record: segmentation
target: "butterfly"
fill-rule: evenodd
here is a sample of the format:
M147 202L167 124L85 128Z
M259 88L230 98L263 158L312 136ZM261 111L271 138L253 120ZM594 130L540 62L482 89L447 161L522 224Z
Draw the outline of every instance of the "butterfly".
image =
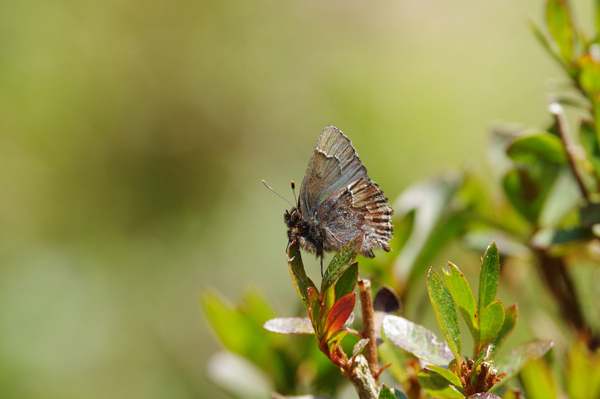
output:
M326 126L318 138L301 185L297 205L284 213L284 221L287 226L288 246L296 240L302 249L315 254L321 261L321 270L325 252L340 251L349 241L364 233L364 239L361 254L370 258L374 257L373 249L382 248L386 251L390 251L389 242L392 238L393 230L392 218L393 212L384 193L375 182L370 179L349 138L334 126Z

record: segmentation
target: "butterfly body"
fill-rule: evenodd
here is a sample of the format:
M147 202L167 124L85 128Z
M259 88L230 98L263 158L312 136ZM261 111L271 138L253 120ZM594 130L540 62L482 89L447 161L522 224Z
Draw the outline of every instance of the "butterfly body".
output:
M298 205L284 214L284 220L287 226L289 243L297 240L301 248L323 259L324 252L339 251L350 241L363 233L365 236L361 254L367 257L374 257L373 248L381 248L389 252L388 242L392 237L393 226L391 222L392 210L384 193L375 182L370 179L364 166L360 160L349 139L339 129L328 125L319 136L300 189Z

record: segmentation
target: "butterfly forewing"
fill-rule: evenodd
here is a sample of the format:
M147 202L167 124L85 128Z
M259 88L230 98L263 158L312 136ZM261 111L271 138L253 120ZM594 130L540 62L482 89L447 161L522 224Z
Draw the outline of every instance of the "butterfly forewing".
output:
M368 178L366 169L359 159L349 139L339 130L332 126L327 126L322 132L317 141L300 190L299 207L304 217L314 217L319 205L330 196L346 187L353 182L363 177Z

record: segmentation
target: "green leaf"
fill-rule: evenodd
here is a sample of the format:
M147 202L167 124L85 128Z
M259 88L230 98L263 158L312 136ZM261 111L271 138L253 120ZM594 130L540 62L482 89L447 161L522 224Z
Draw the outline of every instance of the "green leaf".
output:
M435 372L427 369L422 369L417 374L417 380L423 389L429 394L434 397L442 399L463 399L466 397L452 385L450 383L446 378Z
M578 61L581 72L579 78L580 85L587 93L590 97L595 98L598 93L600 93L600 63L591 52L587 52L582 54Z
M567 354L567 366L565 372L565 376L566 390L570 399L581 399L596 398L600 397L600 353L594 353L589 350L586 343L583 339L576 339L573 343Z
M507 153L513 161L523 163L535 163L541 161L559 164L567 164L568 158L564 147L560 138L552 134L545 132L522 135L514 140L507 149Z
M322 332L322 324L320 320L322 305L320 297L315 287L309 287L307 291L308 297L308 308L309 316L312 322L315 331L318 337Z
M539 358L531 361L523 368L520 374L520 380L525 390L528 399L557 399L559 398L557 386L557 382L554 377L550 368L543 359ZM593 397L588 395L587 398L591 398Z
M448 273L444 270L442 270L442 276L447 287L454 301L464 318L470 330L474 340L478 343L479 337L479 323L477 313L477 307L473 293L469 284L465 277L455 265L449 262L450 272Z
M537 341L519 346L508 353L496 363L499 373L506 373L506 375L499 383L495 384L492 390L495 390L502 385L518 374L527 363L531 360L540 358L546 354L550 350L553 345L553 341Z
M554 39L564 60L568 62L572 61L574 57L575 42L574 37L574 29L568 2L567 0L548 0L546 4L546 21L551 35Z
M480 316L487 307L495 298L499 280L499 256L498 249L494 241L487 249L484 255L480 272L479 285L479 294L478 307Z
M263 328L269 331L281 334L314 334L313 326L309 318L291 317L287 318L276 318L268 320L264 325Z
M439 342L434 333L422 326L414 323L404 318L391 315L386 315L383 321L383 330L385 335L392 343L429 363L436 365L447 365L454 357L453 353L447 345Z
M499 299L489 304L482 314L480 324L480 348L488 345L495 339L502 329L504 321L504 308Z
M493 342L492 352L492 356L494 356L504 343L510 334L513 330L516 324L518 311L517 304L515 304L505 309L505 313L504 322L502 328L497 336Z
M364 235L360 235L351 241L339 252L333 258L326 270L322 280L322 285L321 292L326 291L341 275L345 273L361 250L364 239Z
M356 293L350 293L335 303L327 315L324 327L323 334L324 337L330 337L334 333L340 330L344 325L350 316L354 308Z
M462 389L462 383L458 376L451 371L446 368L441 367L432 365L426 365L425 368L434 372L441 375L443 377L450 383L454 385L460 389Z
M312 280L306 276L305 270L301 256L298 243L295 240L288 248L287 254L288 264L293 283L300 297L308 308L307 297L307 291L309 287L313 287L316 291L316 287Z
M580 127L580 141L586 152L587 158L592 165L595 173L596 179L600 179L600 146L594 123L588 120L582 120Z
M460 327L456 306L448 289L444 284L438 273L430 267L427 283L427 287L430 299L436 315L437 320L449 346L458 362L462 361L462 354Z
M473 370L477 369L478 366L489 359L491 354L491 346L489 345L482 348L477 355L471 368Z
M338 301L342 297L354 291L357 283L359 271L358 263L354 263L340 276L338 280L335 284L335 300Z
M400 391L395 388L389 388L384 384L379 394L379 395L378 399L408 399L408 398L404 393Z
M552 47L552 46L546 37L542 32L538 26L529 18L528 23L531 30L536 38L549 55L564 68L567 69L567 67L561 57Z

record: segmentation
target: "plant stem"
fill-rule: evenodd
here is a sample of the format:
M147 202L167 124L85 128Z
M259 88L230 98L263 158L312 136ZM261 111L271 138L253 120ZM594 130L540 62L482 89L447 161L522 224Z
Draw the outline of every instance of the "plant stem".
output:
M562 106L555 102L551 103L549 108L556 121L561 140L565 148L570 168L571 169L579 187L583 197L589 202L589 194L586 188L579 170L576 164L575 146L571 138L567 122Z
M377 399L379 395L379 387L375 379L371 373L368 362L363 355L358 355L353 362L347 361L342 369L342 372L351 382L354 386L358 394L360 399Z
M374 313L370 281L362 279L358 281L362 309L363 323L363 337L369 339L369 341L365 348L365 355L372 375L377 383L379 374L377 348L377 344L375 336L375 328Z

